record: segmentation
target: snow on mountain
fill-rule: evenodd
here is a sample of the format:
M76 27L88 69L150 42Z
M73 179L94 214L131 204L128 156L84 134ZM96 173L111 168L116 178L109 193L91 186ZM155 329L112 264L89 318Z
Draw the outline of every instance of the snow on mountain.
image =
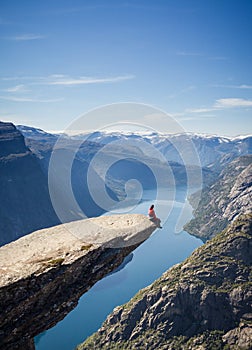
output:
M229 157L229 162L236 157L252 153L252 136L244 136L232 138L214 135L207 135L190 133L176 134L159 134L154 132L150 133L138 133L100 132L95 132L84 136L90 141L106 144L119 140L129 142L134 139L137 140L142 140L152 145L160 151L169 161L182 162L181 153L186 154L186 159L187 163L196 165L195 157L191 156L188 148L193 144L198 155L202 166L207 166L215 162L222 162L223 158Z
M26 140L26 143L28 147L32 147L31 145L34 143L38 143L49 144L47 143L53 144L56 142L60 135L61 134L51 133L47 132L41 129L33 127L21 125L17 125L16 128L22 133Z
M154 147L153 152L148 155L153 157L156 149L170 161L183 163L181 153L186 154L186 162L196 166L195 157L190 156L188 145L193 144L200 160L201 166L208 166L217 162L220 164L229 162L236 157L252 153L252 135L239 136L233 137L227 137L215 135L194 133L186 133L174 134L158 133L153 131L135 132L124 132L104 130L102 131L96 131L91 133L70 135L63 134L65 139L90 141L98 144L105 145L118 141L126 147L130 147L130 141L137 140L146 142ZM46 139L48 140L53 138L56 140L61 134L51 134L40 129L19 125L18 129L22 132L25 137L36 139L41 141Z

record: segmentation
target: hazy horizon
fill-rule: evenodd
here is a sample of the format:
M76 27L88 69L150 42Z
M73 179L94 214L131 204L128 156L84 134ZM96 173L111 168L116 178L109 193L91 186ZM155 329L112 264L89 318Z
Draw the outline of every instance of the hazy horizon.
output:
M127 130L114 130L110 129L96 130L88 130L83 133L78 131L68 133L67 130L48 130L40 128L35 126L20 124L16 124L17 127L22 127L33 128L51 134L66 134L69 136L73 136L82 134L86 134L87 135L91 133L98 132L111 134L114 133L120 133L125 135L128 134L143 135L147 135L153 133L153 134L157 133L161 136L170 136L174 135L174 136L182 134L187 134L209 137L217 137L230 139L252 137L252 133L233 135L225 135L210 133L191 132L187 131L180 133L174 133L154 131L149 131ZM12 122L10 121L4 121L7 122Z

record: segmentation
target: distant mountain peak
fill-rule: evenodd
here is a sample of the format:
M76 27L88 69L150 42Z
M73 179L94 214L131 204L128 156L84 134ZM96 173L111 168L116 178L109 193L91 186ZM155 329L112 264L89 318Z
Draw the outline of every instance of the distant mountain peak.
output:
M20 125L15 126L22 132L27 133L37 133L47 135L53 135L58 136L63 134L66 136L73 136L77 137L84 136L109 136L115 135L128 136L150 137L171 138L178 137L183 136L181 137L188 136L193 138L212 139L220 139L226 142L236 140L240 140L252 137L252 134L241 135L233 136L226 136L215 134L204 133L192 132L170 133L165 132L161 132L154 130L137 130L133 131L125 130L113 130L107 129L94 131L90 132L86 132L80 131L79 133L75 132L74 135L69 131L65 130L57 131L46 131L40 128L30 126Z
M16 128L14 124L10 122L0 122L0 157L6 157L15 154L19 154L26 153L29 151L25 145L24 140L24 138L20 131Z

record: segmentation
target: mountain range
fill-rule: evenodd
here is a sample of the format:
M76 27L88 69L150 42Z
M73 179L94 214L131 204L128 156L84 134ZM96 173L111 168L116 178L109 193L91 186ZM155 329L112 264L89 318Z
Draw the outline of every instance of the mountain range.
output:
M97 332L77 348L81 350L88 349L151 349L185 350L198 349L248 349L252 348L251 272L252 254L251 247L252 223L251 208L252 174L251 136L232 139L214 136L190 135L186 134L172 135L97 132L87 135L77 135L73 136L47 133L42 130L23 126L16 127L11 123L0 123L0 174L1 188L0 221L1 245L9 242L38 229L58 224L59 220L54 211L48 189L48 166L56 142L61 138L61 147L56 150L62 154L62 159L69 153L77 151L74 158L71 171L71 183L74 195L81 208L91 216L98 216L104 211L93 199L89 192L87 174L90 167L95 190L99 196L99 187L104 181L104 170L107 194L115 201L125 197L124 187L128 180L136 177L141 183L144 189L156 187L152 169L165 172L167 163L172 170L172 175L164 173L164 185L171 185L170 177L174 175L177 186L186 185L189 171L192 178L202 171L204 187L201 194L197 192L189 198L194 207L194 217L185 227L187 231L207 242L183 262L172 267L150 286L142 290L126 304L115 309ZM57 195L62 197L62 205L67 209L67 197L64 197L64 188L59 178ZM199 164L187 149L188 144L193 144L200 160ZM78 219L77 213L70 213L69 221ZM135 141L146 144L147 148L137 147ZM187 158L187 164L183 162L183 157ZM156 157L156 149L161 155ZM195 206L199 199L199 206Z
M91 169L93 184L99 198L99 187L105 179L106 192L115 204L126 196L125 189L126 182L132 186L127 180L137 179L144 189L154 188L158 186L172 186L174 179L177 186L187 186L188 176L192 179L191 186L197 186L199 181L199 175L202 170L203 182L206 186L212 183L226 164L239 155L245 155L251 152L251 136L232 139L214 136L205 136L193 134L168 135L153 133L148 134L109 132L95 132L90 134L70 136L66 134L59 134L46 132L40 129L20 125L16 127L11 123L0 123L0 168L1 194L0 217L0 245L5 244L23 235L38 229L58 224L59 220L53 209L48 188L48 169L50 158L55 144L61 136L61 149L57 151L63 154L77 150L73 163L71 183L74 195L82 211L89 217L100 215L110 207L103 208L95 202L88 188L87 171ZM195 157L191 157L187 152L188 139L194 146L199 154L200 164L195 164ZM162 174L162 182L157 184L154 172ZM79 219L79 214L74 213L69 216L68 221ZM94 170L92 161L100 154L101 155ZM58 196L62 195L62 186L59 178L58 189ZM178 149L186 156L187 164L183 162ZM67 203L68 198L62 198L62 203ZM170 175L167 174L167 165L171 171ZM114 142L116 146L111 151Z
M101 177L105 168L109 168L105 178L108 183L121 198L125 195L124 186L128 179L135 178L142 184L144 189L155 187L155 179L145 166L163 173L168 164L171 169L176 185L188 185L188 175L192 186L197 186L199 182L199 166L202 171L203 184L212 183L219 173L227 164L238 156L250 154L252 150L252 136L243 136L234 138L220 137L213 135L185 134L132 133L105 131L98 131L87 134L79 134L72 136L65 134L51 134L39 129L19 125L18 127L25 137L26 143L33 152L39 157L46 172L49 159L53 148L59 137L64 148L74 150L78 147L77 156L79 160L90 163L99 152L103 152L103 156L99 160L96 170ZM166 177L164 185L171 185L173 179ZM113 162L112 168L107 166Z
M202 167L209 166L217 166L216 162L224 165L236 157L252 153L252 135L242 136L238 136L233 138L217 136L218 135L207 135L194 133L172 134L162 134L154 132L143 133L103 131L97 131L90 133L71 136L71 139L75 140L84 139L87 141L103 145L109 144L116 141L120 141L122 143L130 142L132 140L141 140L153 146L163 154L168 161L183 163L181 156L178 151L184 149L183 145L187 145L189 141L192 142L199 157L200 163ZM18 125L18 129L22 132L24 136L28 139L44 142L50 140L55 142L60 134L49 134L40 129ZM195 157L191 157L188 153L186 156L187 164L194 165L198 165L199 163L195 161ZM67 134L61 134L67 138L70 138Z

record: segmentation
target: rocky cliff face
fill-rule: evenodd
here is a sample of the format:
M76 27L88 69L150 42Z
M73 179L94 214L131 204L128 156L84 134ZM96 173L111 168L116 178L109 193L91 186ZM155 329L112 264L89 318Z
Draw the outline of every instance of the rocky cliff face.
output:
M11 155L15 155L27 153L28 151L24 143L24 138L22 135L15 127L12 123L6 123L0 122L0 157L5 157Z
M184 262L173 267L150 286L142 290L128 303L115 309L96 333L79 346L77 350L92 349L121 349L125 350L140 349L186 350L193 349L251 349L252 343L252 329L251 325L252 317L252 266L252 213L239 218L224 231L198 249Z
M223 229L239 215L247 213L252 211L252 155L237 158L228 165L221 173L217 181L210 187L206 187L202 192L199 204L194 212L194 218L185 226L185 230L192 234L197 236L205 240L211 238ZM195 194L191 199L193 204Z
M86 291L97 281L120 265L125 257L134 249L150 236L156 227L145 215L127 215L109 216L73 222L32 233L0 248L0 322L1 326L0 337L0 349L34 349L32 338L47 329L53 326L76 306L81 295Z
M52 207L48 191L46 178L42 171L35 155L26 146L22 135L13 124L0 122L0 180L1 184L0 189L0 245L5 244L37 229L54 225L60 223Z

